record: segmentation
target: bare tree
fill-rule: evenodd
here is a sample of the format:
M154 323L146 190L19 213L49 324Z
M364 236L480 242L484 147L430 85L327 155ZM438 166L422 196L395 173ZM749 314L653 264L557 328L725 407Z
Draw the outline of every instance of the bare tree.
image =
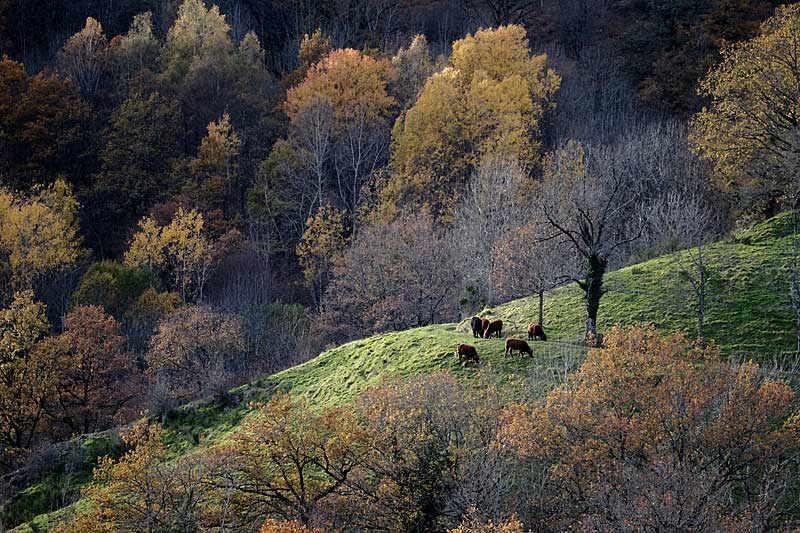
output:
M323 96L317 96L313 103L303 108L295 121L293 132L301 147L305 149L309 159L309 165L316 180L316 208L323 206L323 197L326 186L326 167L332 148L333 109L330 100Z
M556 107L552 119L547 126L547 135L554 145L573 139L585 144L609 144L631 128L639 125L649 118L637 103L634 87L627 81L615 50L607 50L600 47L585 48L579 60L572 59L562 46L547 50L548 59L554 63L554 69L563 74L560 87L556 97Z
M692 193L683 194L674 192L666 195L652 204L645 207L643 217L646 221L648 239L656 243L665 252L672 252L672 258L682 277L688 284L694 296L697 319L698 338L703 339L710 274L706 247L718 237L722 226L718 211L710 206L700 197Z
M492 157L484 160L472 177L462 201L455 211L455 218L449 241L455 249L463 276L463 286L474 288L482 298L492 303L496 301L497 293L492 276L496 269L493 249L497 240L531 216L530 212L525 213L522 206L523 198L523 189L528 178L516 159L503 157Z
M641 197L635 174L620 155L618 146L584 147L574 141L557 150L549 159L540 191L536 197L538 210L552 231L550 238L565 238L583 262L583 275L576 281L584 293L587 315L586 334L596 335L596 325L600 301L606 290L603 285L609 262L628 244L640 236L642 230L630 224L630 216Z
M340 341L361 337L381 331L400 330L428 325L454 318L454 302L458 291L459 270L446 237L438 233L430 216L426 214L412 214L387 224L374 225L363 228L334 269L333 278L323 298L323 319L331 340Z
M543 305L544 293L576 277L570 272L575 262L570 255L574 252L563 239L547 239L546 228L540 221L535 221L511 229L496 242L492 252L494 257L492 279L499 295L507 299L522 297L533 294L538 296L538 324L543 325Z
M356 211L360 202L360 193L363 186L372 174L386 163L389 151L390 132L385 120L371 116L363 109L356 109L352 116L346 121L347 126L337 140L334 150L334 167L337 180L337 189L340 202L347 208L353 223L353 233L356 233Z
M608 10L610 0L556 0L556 7L557 12L556 25L560 40L574 58L580 58L584 50L594 39L598 28L602 27L602 23L597 22L602 21Z
M106 68L106 51L107 41L100 23L93 18L88 17L84 28L69 39L58 55L59 66L71 79L84 95L92 96L97 91Z
M543 0L467 0L464 5L480 19L487 13L493 26L499 26L513 24L523 24L529 20L531 16L542 10L544 4Z

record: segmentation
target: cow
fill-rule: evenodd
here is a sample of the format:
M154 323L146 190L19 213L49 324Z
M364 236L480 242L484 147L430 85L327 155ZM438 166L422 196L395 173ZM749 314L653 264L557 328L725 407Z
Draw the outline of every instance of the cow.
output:
M471 322L471 328L473 333L473 337L477 338L481 337L482 333L484 330L483 323L483 319L477 317L472 317Z
M545 333L541 324L535 323L531 323L528 327L528 340L532 340L541 339L542 341L546 341L547 337Z
M513 351L517 351L524 356L526 353L533 356L532 351L528 343L523 340L516 339L512 338L507 338L505 342L505 355L513 355Z
M467 344L459 344L456 348L456 355L458 356L459 362L473 360L477 363L479 363L479 357L477 352L474 346Z
M484 332L489 325L490 324L490 320L484 317L483 317L479 320L481 320L481 326L479 336L482 336Z
M502 332L503 324L502 320L497 320L490 323L485 327L483 337L485 338L489 338L496 333L497 338L500 338Z

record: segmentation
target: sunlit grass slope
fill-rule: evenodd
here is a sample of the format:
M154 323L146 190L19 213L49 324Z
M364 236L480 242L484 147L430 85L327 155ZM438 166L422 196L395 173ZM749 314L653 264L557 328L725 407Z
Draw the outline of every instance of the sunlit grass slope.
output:
M795 339L794 315L789 296L790 276L788 270L792 255L791 215L784 214L707 247L706 256L710 279L706 307L705 337L720 346L725 353L742 353L755 356L793 350ZM609 291L602 299L598 320L599 331L608 330L611 326L650 322L663 332L685 331L692 336L696 335L697 325L694 296L676 263L674 255L658 258L608 273L606 285ZM579 288L572 284L546 294L544 301L544 320L546 332L554 338L577 340L583 333L585 312ZM538 315L537 298L524 298L487 310L487 316L500 318L521 330ZM465 320L458 328L465 331L469 327Z
M506 378L525 381L534 394L541 393L579 364L584 349L570 344L579 340L583 332L584 309L580 290L573 284L546 294L544 305L545 328L552 342L533 342L534 358L503 357L503 339L472 339L467 319L459 324L444 324L374 336L336 347L303 364L233 390L226 398L200 402L181 409L164 422L167 440L175 456L189 453L227 435L251 409L251 401L267 400L276 391L290 392L318 407L347 403L369 386L390 375L409 376L447 369L468 382L478 371L474 365L461 366L453 353L457 343L474 343L481 357L480 368L491 368ZM744 352L755 357L793 349L794 320L788 293L789 275L787 269L792 257L791 216L782 215L708 247L707 254L711 279L706 314L706 337L721 346L726 353ZM692 335L697 331L692 295L672 256L664 256L613 272L607 275L608 292L602 300L598 325L601 332L615 325L651 322L664 332L683 330ZM505 320L504 336L524 336L527 324L536 317L536 298L525 298L484 310L481 314ZM17 528L15 532L45 531L51 515L43 515ZM22 495L17 504L36 503ZM33 486L25 492L35 495L42 487Z

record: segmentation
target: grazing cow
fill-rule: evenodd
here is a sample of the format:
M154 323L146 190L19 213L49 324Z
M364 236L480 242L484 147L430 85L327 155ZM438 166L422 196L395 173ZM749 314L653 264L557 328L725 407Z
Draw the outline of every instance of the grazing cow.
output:
M507 338L505 342L505 355L513 355L513 351L517 351L524 356L526 353L532 356L532 350L528 344L528 343L523 340L515 339L511 338Z
M547 337L545 333L541 324L530 323L528 327L528 340L532 340L541 339L542 341L546 341Z
M483 333L489 325L490 324L490 320L484 317L483 317L479 320L481 320L481 325L479 337L483 335Z
M456 353L460 362L465 361L473 360L477 363L479 363L479 357L475 347L471 345L467 344L459 344L456 349Z
M502 332L503 324L502 320L496 320L488 324L484 330L483 338L489 338L496 333L497 338L500 338Z
M477 338L481 337L481 335L484 330L483 323L483 319L476 317L472 317L471 322L471 328L473 333L473 337Z

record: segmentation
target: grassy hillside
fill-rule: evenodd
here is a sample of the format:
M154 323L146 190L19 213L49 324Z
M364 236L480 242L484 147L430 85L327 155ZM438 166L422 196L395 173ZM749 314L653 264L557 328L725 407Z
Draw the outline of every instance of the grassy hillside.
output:
M247 414L251 400L265 400L278 389L308 398L314 405L323 406L345 403L383 376L395 374L406 376L447 369L467 380L477 372L475 366L461 366L452 352L459 342L475 343L480 355L482 368L490 368L512 379L524 378L530 393L538 394L579 364L584 349L570 342L580 339L583 330L584 310L580 290L573 285L550 292L545 299L545 329L553 342L534 342L534 358L505 359L502 339L473 339L468 332L468 319L459 324L445 324L374 336L337 347L306 363L236 389L223 399L186 406L165 422L166 437L174 454L181 455L223 437ZM794 321L787 290L791 245L789 216L783 215L708 247L709 266L713 280L707 308L707 337L722 346L726 353L743 352L756 356L793 349ZM671 255L609 273L607 280L609 291L602 300L598 326L601 331L615 325L651 322L664 332L684 330L692 334L697 330L691 297ZM506 321L505 335L524 335L525 329L536 313L536 300L530 297L485 310L483 314ZM41 515L34 523L24 524L13 531L20 532L43 531L50 517ZM17 505L35 504L22 495ZM41 487L33 486L25 492L34 495Z
M755 356L793 350L795 333L794 316L789 298L789 276L787 268L792 258L791 215L784 214L707 247L708 269L711 277L706 304L706 338L721 346L725 353L743 353ZM669 255L608 273L606 285L609 291L602 299L598 319L598 328L600 332L612 326L651 322L664 332L684 331L695 336L697 329L694 296L676 264L675 256ZM556 338L576 340L582 336L585 317L581 291L574 283L547 294L544 301L544 319L546 332ZM486 310L489 316L500 318L521 328L538 316L538 299L525 298ZM458 327L464 332L469 328L466 321Z

